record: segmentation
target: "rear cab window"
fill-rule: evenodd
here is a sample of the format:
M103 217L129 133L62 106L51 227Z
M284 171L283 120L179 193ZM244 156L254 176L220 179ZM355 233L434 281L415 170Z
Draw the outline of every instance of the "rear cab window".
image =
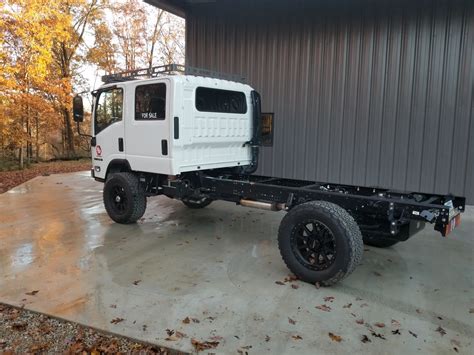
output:
M152 84L138 85L135 90L135 120L142 121L165 120L166 116L166 83L156 83Z
M247 111L247 106L246 97L243 92L210 88L204 87L198 87L196 90L195 103L196 109L201 112L231 113L240 114L245 114Z

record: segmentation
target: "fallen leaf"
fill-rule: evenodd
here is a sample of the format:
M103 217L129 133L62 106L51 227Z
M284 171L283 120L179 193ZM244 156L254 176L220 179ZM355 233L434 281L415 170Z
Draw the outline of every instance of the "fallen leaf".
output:
M194 338L192 338L191 341L191 343L196 351L199 351L215 348L219 345L219 342L215 341L200 341Z
M364 320L362 319L357 319L356 322L358 324L364 324Z
M439 327L435 330L438 332L443 336L446 335L446 331L440 326L437 326Z
M417 334L409 330L408 332L414 337L416 338L419 336Z
M351 308L352 304L353 303L349 303L345 305L344 304L343 308Z
M191 318L187 317L183 319L182 322L182 323L187 324L189 324L191 320L189 319Z
M114 318L113 321L112 319L110 323L115 324L117 324L125 320L126 319L122 318L116 317L118 318Z
M385 336L379 333L374 332L376 331L370 330L372 336L385 340L387 339L384 337Z
M336 299L332 296L326 296L328 297L324 297L324 301L327 302L333 302L334 299Z
M292 335L292 338L295 340L302 340L303 338L299 335Z
M371 342L371 341L368 337L367 335L363 335L361 341L364 343Z
M288 321L290 324L295 325L296 323L296 321L288 317Z
M319 309L326 312L330 312L331 311L331 307L328 306L324 304L323 305L315 306L315 308Z
M40 290L36 290L29 292L25 293L26 295L35 296L39 291Z
M332 340L336 342L340 342L342 341L342 337L338 335L334 334L330 332L328 334L331 339Z
M117 308L117 305L116 304L112 304L111 303L110 308L115 308L113 309Z
M29 349L29 352L34 354L39 353L45 353L45 351L48 347L48 345L46 344L34 344L36 345L32 345Z
M401 335L400 330L398 329L394 330L392 330L392 334L395 335Z
M200 323L200 320L196 318L192 318L190 319L194 322L192 323Z
M281 285L285 285L284 282L280 281L275 281L276 284Z
M22 331L26 329L27 328L27 324L26 322L23 322L19 323L13 323L11 326L11 327L13 330Z
M384 328L385 326L385 324L380 322L378 322L374 323L375 326L380 328Z
M293 289L297 289L300 287L296 284L291 284L291 286Z
M135 280L137 281L133 281L133 283L134 285L138 285L142 280Z
M395 327L400 327L400 322L396 320L392 319L391 321L391 325Z
M290 282L297 281L298 279L298 277L294 275L290 274L286 277L285 277L284 281L286 282Z
M269 337L271 336L266 335L265 338L265 342L269 342L271 338Z
M168 336L168 337L164 339L167 341L177 341L187 336L185 334L178 331L170 330L171 329L166 329Z

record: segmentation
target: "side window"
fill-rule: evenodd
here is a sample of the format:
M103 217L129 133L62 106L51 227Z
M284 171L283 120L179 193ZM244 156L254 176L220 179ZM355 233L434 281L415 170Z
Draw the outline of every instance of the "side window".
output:
M164 120L166 116L166 84L162 83L157 84L141 85L136 87L135 98L135 120Z
M119 88L115 88L107 91L100 92L97 101L95 113L94 128L95 134L97 134L109 126L114 123L122 120L123 96L123 90Z
M242 92L209 88L202 87L198 87L196 91L196 108L198 111L207 112L234 113L243 114L247 112L247 106L245 94Z

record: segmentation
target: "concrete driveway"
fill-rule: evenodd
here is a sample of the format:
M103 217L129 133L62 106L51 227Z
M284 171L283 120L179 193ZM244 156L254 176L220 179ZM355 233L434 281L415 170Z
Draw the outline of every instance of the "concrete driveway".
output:
M379 354L422 353L431 354L470 353L474 336L474 280L473 276L474 236L474 211L471 207L464 215L463 224L450 238L444 239L430 228L411 240L387 249L366 248L363 262L349 278L333 288L320 288L299 282L283 282L289 273L281 259L276 244L277 229L283 214L249 209L222 202L214 203L204 210L190 210L179 202L164 197L150 198L146 215L137 225L116 225L108 218L102 205L101 184L95 182L85 172L36 178L0 196L0 301L34 310L113 332L185 351L193 351L190 339L219 341L216 353L251 353L340 354L360 352ZM182 338L168 336L166 328L184 333ZM34 289L39 291L35 296L25 295ZM110 322L117 318L125 319L116 324ZM361 342L365 334L370 341Z

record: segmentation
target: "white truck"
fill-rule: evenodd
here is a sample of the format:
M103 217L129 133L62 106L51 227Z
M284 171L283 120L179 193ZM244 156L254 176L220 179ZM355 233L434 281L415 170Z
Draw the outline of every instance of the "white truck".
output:
M292 272L303 281L329 286L337 282L352 272L362 258L363 242L380 247L388 247L407 239L423 228L426 222L432 223L444 237L460 223L460 214L465 209L465 199L460 197L397 191L384 189L254 175L258 166L259 146L273 144L273 114L262 114L260 94L237 77L173 64L104 76L105 85L93 92L91 151L92 157L92 177L104 183L103 198L106 211L113 220L119 223L134 223L145 214L147 197L161 195L180 200L190 208L203 208L215 200L229 201L248 207L288 212L282 220L278 235L279 248L284 261ZM73 102L73 116L78 125L83 121L84 113L82 98L76 95Z

